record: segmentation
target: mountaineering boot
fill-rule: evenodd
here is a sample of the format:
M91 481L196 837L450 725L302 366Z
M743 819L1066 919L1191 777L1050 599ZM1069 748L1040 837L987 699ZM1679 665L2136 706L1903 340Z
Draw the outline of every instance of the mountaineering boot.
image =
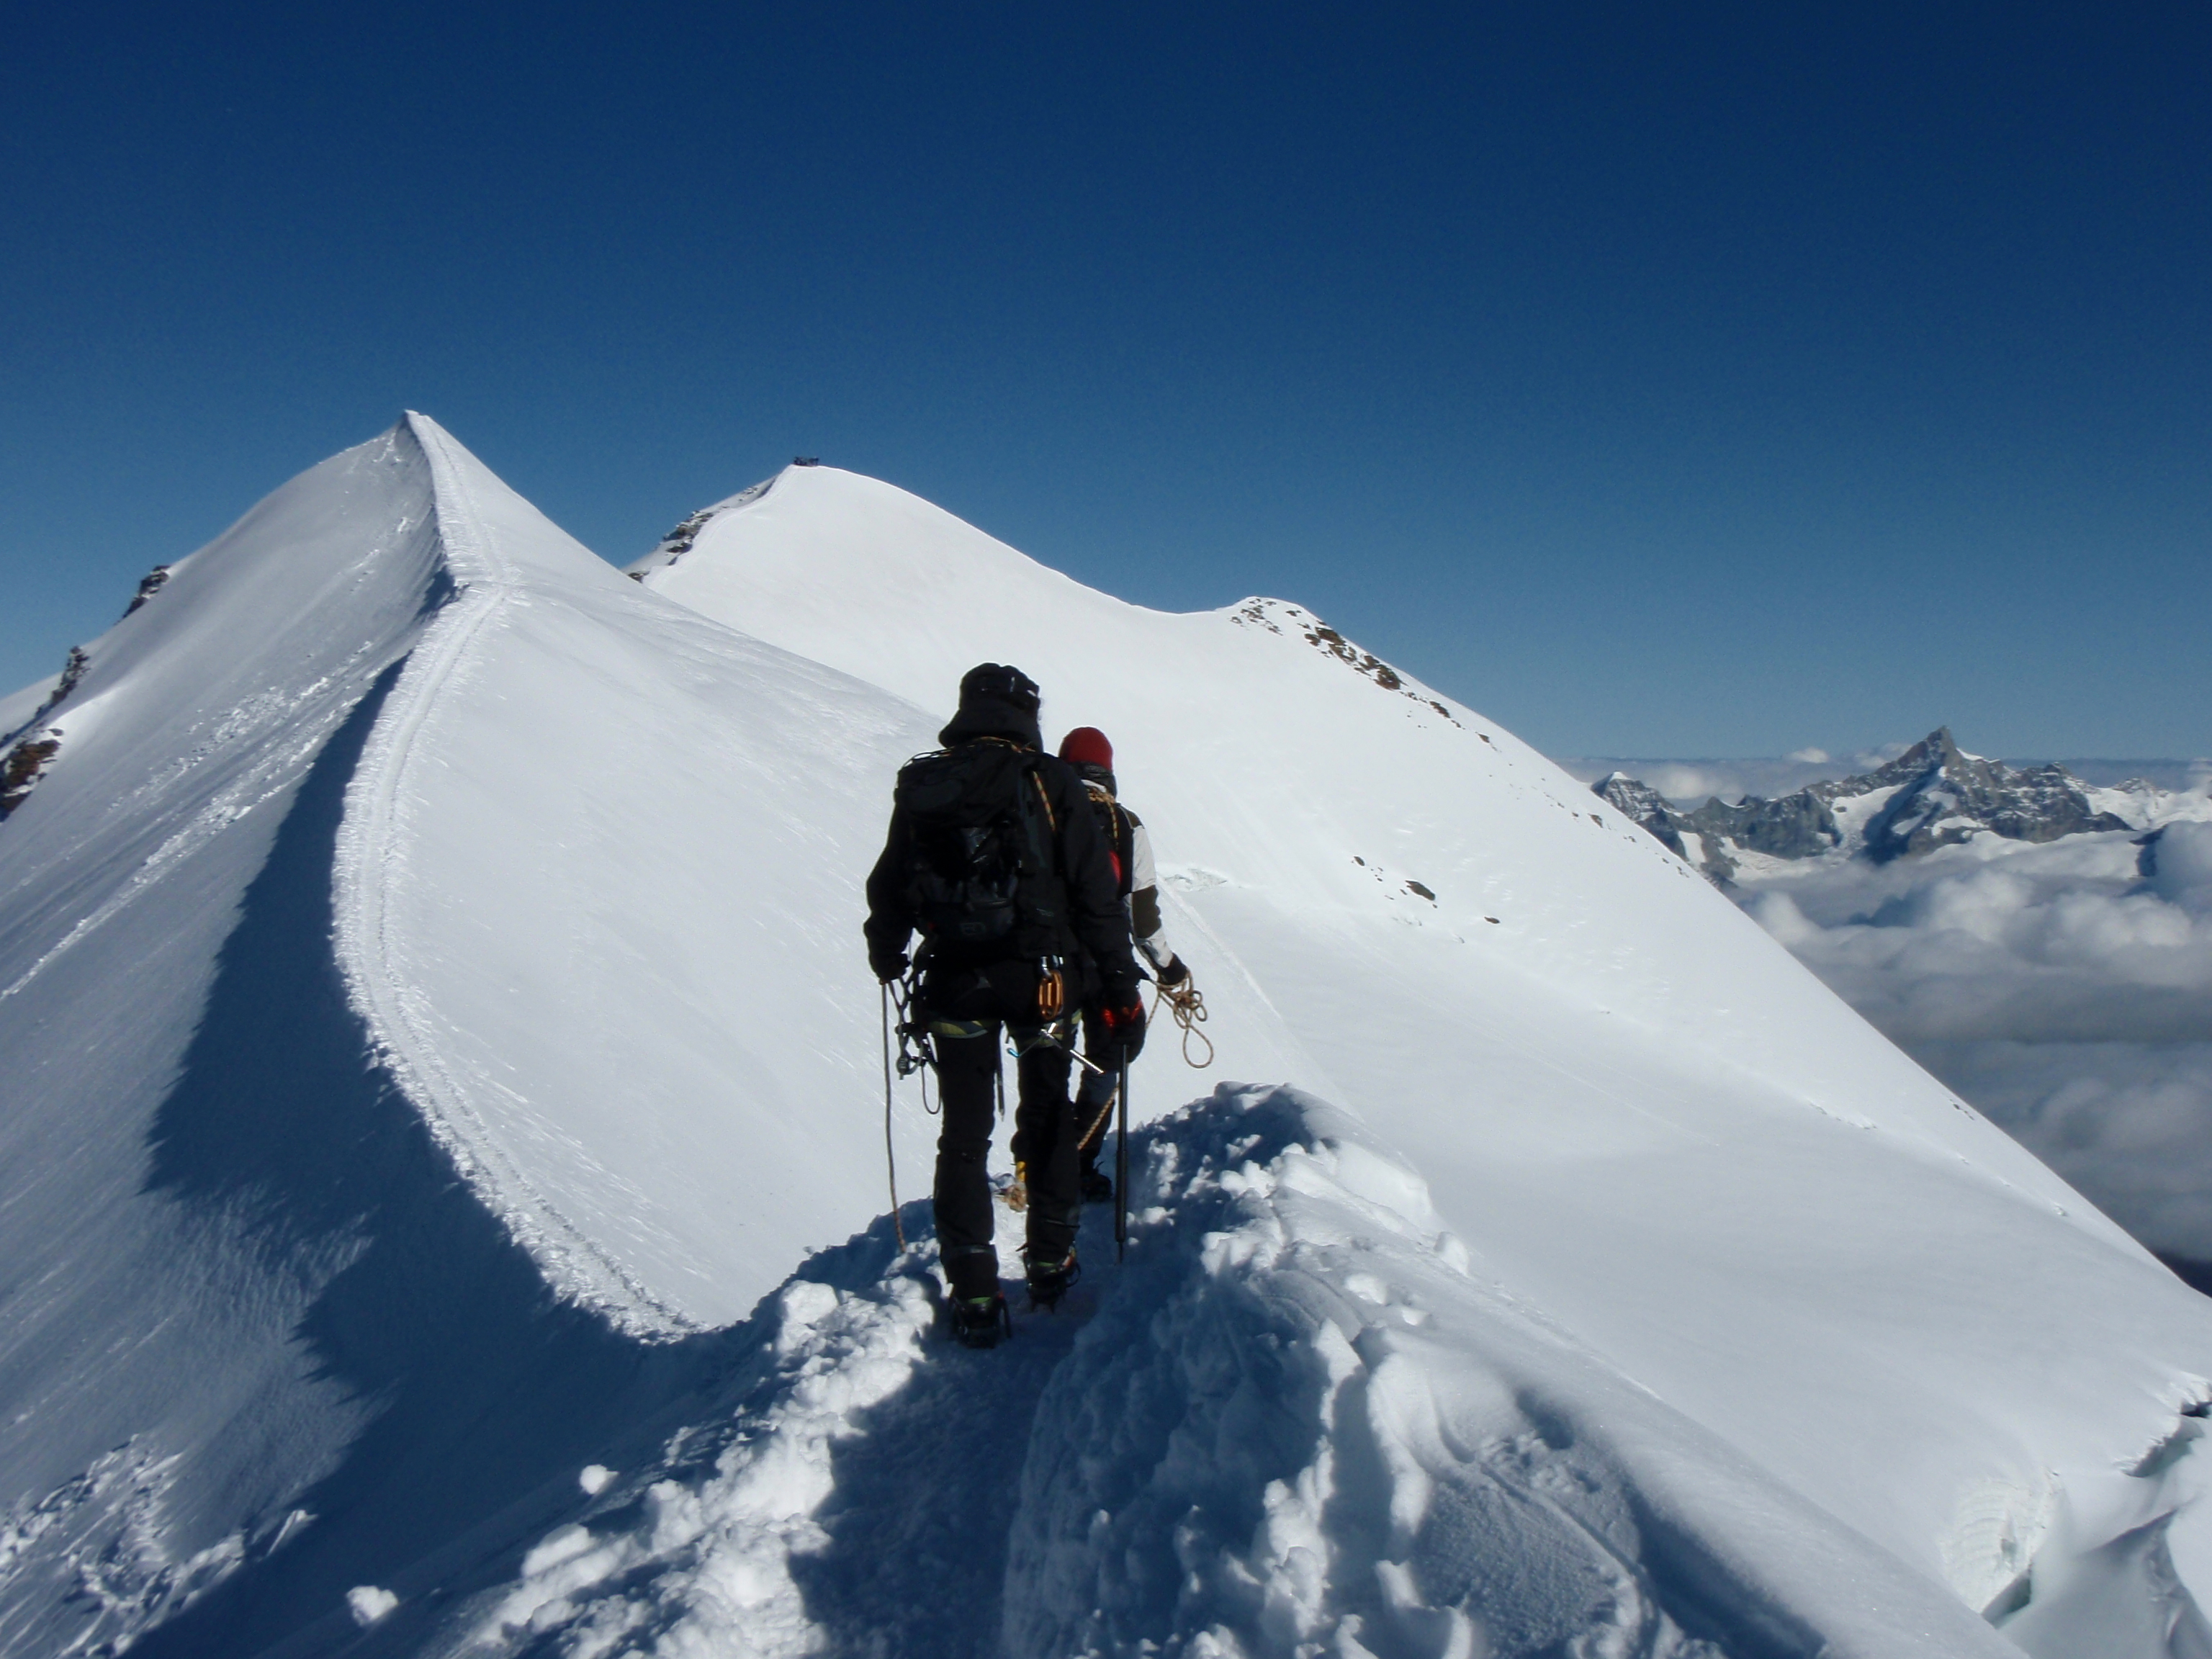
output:
M1081 1198L1085 1204L1111 1202L1115 1194L1112 1179L1101 1170L1095 1163L1087 1163L1082 1168L1079 1174Z
M1028 1288L1031 1304L1051 1311L1080 1278L1080 1268L1073 1246L1063 1253L1033 1249L1024 1250Z
M1011 1313L1004 1295L993 1291L989 1295L955 1297L951 1304L952 1334L965 1347L989 1349L1012 1333Z

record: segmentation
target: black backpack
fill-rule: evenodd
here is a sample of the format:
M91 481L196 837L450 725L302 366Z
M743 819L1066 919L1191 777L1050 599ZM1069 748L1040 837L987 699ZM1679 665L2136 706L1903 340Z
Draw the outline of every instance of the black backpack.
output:
M1056 825L1037 767L1037 753L984 739L917 757L901 769L894 800L906 817L911 840L905 886L906 904L934 956L952 962L1073 957L1073 951L1056 858Z

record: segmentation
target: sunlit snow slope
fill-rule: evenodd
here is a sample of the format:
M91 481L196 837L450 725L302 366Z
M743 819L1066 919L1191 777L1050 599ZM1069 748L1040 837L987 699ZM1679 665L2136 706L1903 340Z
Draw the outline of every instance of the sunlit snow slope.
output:
M1206 988L1264 999L1311 1060L1296 1079L1350 1107L1427 1177L1439 1215L1475 1248L1479 1268L1573 1331L1643 1385L1974 1607L1996 1602L2054 1528L2081 1545L2118 1535L2172 1508L2134 1468L2206 1397L2212 1335L2204 1305L2015 1145L1923 1073L1676 859L1505 732L1362 653L1292 605L1253 600L1211 615L1163 616L1087 590L893 486L826 468L794 468L705 519L687 550L641 562L644 585L750 633L945 712L961 671L983 659L1018 662L1044 684L1048 734L1091 723L1114 738L1124 796L1146 817ZM2172 1537L2185 1576L2212 1589L2212 1545L2191 1518ZM1174 1065L1149 1060L1135 1085L1140 1113L1186 1095Z

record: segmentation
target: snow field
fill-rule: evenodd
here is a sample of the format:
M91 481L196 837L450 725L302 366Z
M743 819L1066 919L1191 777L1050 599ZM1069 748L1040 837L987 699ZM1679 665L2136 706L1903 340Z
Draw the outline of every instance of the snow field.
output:
M901 1273L870 1290L844 1291L803 1279L787 1286L778 1300L773 1370L729 1422L687 1429L671 1443L666 1467L649 1484L619 1494L608 1528L574 1522L548 1535L524 1556L519 1581L475 1632L472 1646L519 1652L557 1634L560 1651L580 1659L648 1645L662 1654L800 1655L823 1651L823 1635L792 1572L793 1558L818 1553L828 1540L816 1515L834 1490L831 1460L836 1442L861 1431L857 1419L910 1383L934 1314L930 1296L918 1278Z
M862 882L880 847L891 780L907 757L933 746L936 722L896 697L671 604L611 569L550 523L424 416L409 416L436 483L437 520L457 592L407 661L349 789L336 873L339 953L352 1000L394 1072L475 1189L562 1290L631 1334L659 1338L738 1320L805 1250L848 1233L882 1207L880 1032L875 987L858 940ZM1224 1058L1264 1075L1288 1070L1279 1024L1200 939L1194 953L1236 1031ZM927 1171L935 1127L908 1087L896 1119L901 1164Z

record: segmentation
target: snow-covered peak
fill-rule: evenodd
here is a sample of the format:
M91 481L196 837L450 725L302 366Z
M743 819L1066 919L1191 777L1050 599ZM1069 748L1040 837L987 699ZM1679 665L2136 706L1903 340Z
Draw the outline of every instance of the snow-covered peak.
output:
M1383 954L1432 953L1442 983L1464 984L1475 1007L1498 1003L1492 981L1547 983L1570 1018L1632 1025L1669 1048L1688 1042L1814 1100L1860 1088L1864 1066L1899 1066L1896 1085L1865 1104L1874 1120L1948 1147L1963 1133L1979 1155L2014 1162L2004 1136L1963 1123L1954 1104L1729 904L1525 744L1351 642L1300 606L1267 599L1184 616L1147 611L1085 587L896 487L827 467L788 471L764 496L708 520L682 563L645 574L647 588L947 716L961 673L979 660L1013 661L1042 683L1047 739L1079 724L1101 727L1114 742L1123 799L1147 819L1163 865L1199 910L1240 904L1351 940L1385 923ZM1317 1008L1310 1022L1294 1019L1328 1087L1366 1109L1393 1094L1365 1030L1344 1030ZM1452 1051L1467 1039L1455 1020L1419 1046ZM2024 1158L2014 1179L2044 1180Z
M732 606L772 607L781 634L833 641L840 636L848 605L905 615L914 641L883 641L892 653L872 664L871 680L911 701L948 714L951 686L937 671L948 631L975 647L969 660L1023 661L1022 643L1034 645L1030 620L1041 603L1069 608L1091 627L1119 630L1133 607L1079 585L916 495L885 483L830 466L793 467L708 513L680 562L653 568L653 555L636 567L651 589L728 622ZM816 659L837 664L841 655L832 653Z

